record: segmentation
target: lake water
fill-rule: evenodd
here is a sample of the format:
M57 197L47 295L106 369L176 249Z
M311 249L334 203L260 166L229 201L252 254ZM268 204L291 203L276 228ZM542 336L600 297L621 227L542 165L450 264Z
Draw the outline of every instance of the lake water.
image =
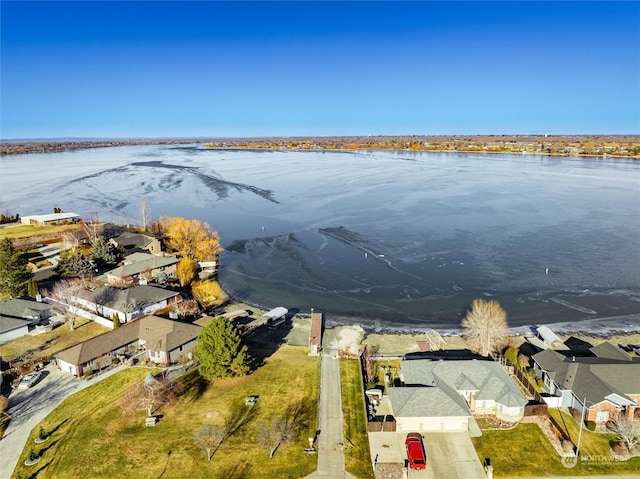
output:
M136 222L139 197L146 194L154 216L175 215L207 221L220 233L225 250L221 258L220 281L234 296L260 306L324 310L331 321L360 324L368 328L424 329L429 327L456 328L473 297L495 298L505 306L512 326L634 315L640 312L640 162L631 160L559 158L519 155L495 155L395 152L322 152L209 150L190 145L127 147L0 157L0 198L5 209L25 215L52 212L54 206L83 215L97 211L101 219L125 223Z

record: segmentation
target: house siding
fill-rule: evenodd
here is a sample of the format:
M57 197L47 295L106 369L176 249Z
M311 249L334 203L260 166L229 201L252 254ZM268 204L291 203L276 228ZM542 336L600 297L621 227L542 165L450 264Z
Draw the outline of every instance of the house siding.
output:
M468 417L462 417L454 416L452 417L396 417L396 431L401 432L419 431L424 432L460 432L469 430L469 422Z
M0 333L0 344L21 337L29 333L28 325L25 321L25 324L16 328L10 330L6 330Z

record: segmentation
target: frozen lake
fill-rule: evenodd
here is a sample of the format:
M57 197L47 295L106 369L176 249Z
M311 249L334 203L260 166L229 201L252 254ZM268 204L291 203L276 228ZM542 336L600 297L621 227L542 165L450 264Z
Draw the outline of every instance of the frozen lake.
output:
M208 150L193 146L143 146L0 157L0 195L4 208L23 215L53 212L54 205L82 215L97 211L101 219L124 223L136 222L139 197L146 194L154 216L171 215L202 219L220 232L224 248L219 280L236 297L261 306L324 310L330 320L376 327L410 329L458 327L467 305L477 296L497 299L505 306L512 326L635 315L640 312L640 162L631 160L559 158L533 156L395 152L323 152Z

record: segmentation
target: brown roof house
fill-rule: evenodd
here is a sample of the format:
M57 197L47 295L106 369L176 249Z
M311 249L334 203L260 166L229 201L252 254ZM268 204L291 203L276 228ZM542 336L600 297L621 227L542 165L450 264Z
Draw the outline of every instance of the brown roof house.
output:
M499 363L491 361L469 360L451 360L447 361L425 360L403 360L400 366L400 378L405 386L390 388L388 392L397 431L464 431L469 430L472 415L494 415L502 420L516 422L522 419L527 400Z
M179 293L156 286L144 285L137 285L129 288L118 288L111 286L106 286L93 291L83 290L78 294L77 303L91 312L108 319L117 314L121 323L127 322L166 307L179 301L180 297Z
M0 302L0 343L6 342L29 333L29 326L33 326L48 318L52 315L52 305L26 297L19 297Z
M97 371L111 364L113 360L119 357L128 356L143 350L148 360L160 364L168 364L175 363L182 359L188 360L196 346L197 338L202 330L200 326L164 319L153 315L144 317L126 324L116 329L59 352L55 355L58 368L76 376L81 376L90 371Z
M109 284L117 286L124 286L146 281L164 281L169 278L175 277L178 258L171 255L159 255L137 252L124 257L123 265L116 268L105 273Z
M615 420L624 415L629 419L640 419L640 362L618 347L607 341L590 349L593 356L584 357L576 356L565 356L553 350L546 350L532 356L536 373L543 379L545 395L543 398L548 405L554 407L568 407L584 413L586 421L592 421L599 425L604 425L611 420Z

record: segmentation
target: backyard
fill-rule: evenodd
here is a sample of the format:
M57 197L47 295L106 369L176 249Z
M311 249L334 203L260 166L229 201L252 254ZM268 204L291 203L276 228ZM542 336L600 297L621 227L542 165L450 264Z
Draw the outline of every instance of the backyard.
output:
M117 403L127 386L144 378L148 370L141 368L130 368L68 398L42 422L45 431L52 431L50 440L38 447L31 440L38 435L39 427L35 428L15 471L23 477L54 478L108 478L117 477L156 478L215 477L251 479L265 477L300 478L316 470L317 456L306 454L303 449L308 446L307 437L312 437L316 431L319 369L319 359L308 356L306 348L284 346L267 358L262 366L248 376L206 382L195 373L185 376L189 389L173 403L157 411L161 418L155 427L144 427L145 412L124 416ZM296 440L277 449L273 459L269 459L269 451L257 443L257 425L283 413L288 406L303 402L313 413ZM243 406L255 408L253 418L229 437L208 462L204 449L194 442L194 434L205 424L221 424L240 400ZM41 462L27 468L23 464L32 447L36 453L43 451ZM245 396L257 396L256 406L248 406L243 403Z
M345 469L359 479L374 478L365 419L364 400L359 360L352 360L342 359L340 363L342 400L345 446Z

